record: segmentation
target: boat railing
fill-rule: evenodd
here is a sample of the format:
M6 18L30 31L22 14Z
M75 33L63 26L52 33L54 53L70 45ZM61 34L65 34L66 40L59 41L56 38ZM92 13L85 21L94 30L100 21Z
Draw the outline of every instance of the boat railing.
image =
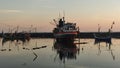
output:
M76 32L78 30L63 30L63 32Z

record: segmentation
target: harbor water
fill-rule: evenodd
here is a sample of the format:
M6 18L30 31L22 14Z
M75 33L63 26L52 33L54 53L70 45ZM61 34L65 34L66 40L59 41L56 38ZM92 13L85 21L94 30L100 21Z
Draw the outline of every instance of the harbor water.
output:
M66 47L66 48L61 47L61 48L54 46L57 45L67 46L69 47L69 45L58 44L58 43L53 40L55 39L46 39L41 38L37 39L32 39L29 41L25 42L17 41L10 41L2 42L2 38L0 44L0 68L120 68L120 39L112 39L112 43L111 45L104 43L106 42L97 43L99 44L94 44L94 39L80 39L81 44L76 44L74 48L71 47L69 48ZM87 43L82 43L82 42L86 42Z

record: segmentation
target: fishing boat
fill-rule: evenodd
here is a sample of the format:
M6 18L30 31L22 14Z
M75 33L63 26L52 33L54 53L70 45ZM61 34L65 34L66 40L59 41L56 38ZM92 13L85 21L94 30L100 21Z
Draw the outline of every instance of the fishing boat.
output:
M102 42L111 43L111 38L112 40L111 35L105 36L97 36L101 34L96 35L98 34L94 34L95 42L96 43Z
M12 29L9 28L9 32L8 33L4 33L3 29L2 32L2 36L3 40L8 40L15 41L13 40L19 41L17 40L24 41L29 41L30 39L30 33L28 32L22 31L24 32L18 32L19 26L16 27ZM15 32L12 31L16 30L15 31Z
M8 40L12 41L16 40L19 41L17 40L24 41L29 41L30 39L30 34L29 33L25 33L21 32L22 33L10 33L4 34L4 32L2 36L3 40Z
M56 22L56 27L54 28L53 33L55 38L58 42L61 41L66 41L67 43L67 41L71 42L69 41L73 42L76 37L79 33L79 27L76 27L76 23L71 23L67 22L66 24L64 17L62 19L61 17L58 21L58 22L54 19L55 24Z
M109 28L108 32L104 33L100 32L101 27L100 27L98 23L98 33L94 34L95 42L95 43L102 42L110 43L111 45L111 38L112 40L111 34L114 23L115 25L114 20L113 22L110 29Z

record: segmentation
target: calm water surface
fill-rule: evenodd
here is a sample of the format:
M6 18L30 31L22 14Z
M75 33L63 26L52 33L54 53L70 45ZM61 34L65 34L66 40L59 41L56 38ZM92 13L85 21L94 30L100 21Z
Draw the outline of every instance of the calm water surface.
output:
M112 41L112 45L109 46L108 43L106 46L106 43L94 44L94 39L81 39L81 42L87 42L87 44L81 44L75 45L78 47L71 48L73 47L67 48L63 48L62 46L62 49L59 47L53 45L61 45L65 46L63 44L55 43L53 39L32 39L28 42L22 43L21 41L17 42L13 41L15 42L7 41L6 43L2 44L2 40L1 38L0 49L0 68L120 68L120 39L113 39ZM39 48L36 48L37 47Z

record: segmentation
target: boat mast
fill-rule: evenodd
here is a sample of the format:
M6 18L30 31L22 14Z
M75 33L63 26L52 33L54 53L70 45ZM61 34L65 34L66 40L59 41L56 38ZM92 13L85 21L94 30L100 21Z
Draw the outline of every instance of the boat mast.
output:
M65 24L65 11L63 11L63 21Z
M115 24L114 20L113 22L110 29L108 30L111 32L113 28L114 23Z
M99 33L101 28L99 24L98 23L98 31Z

